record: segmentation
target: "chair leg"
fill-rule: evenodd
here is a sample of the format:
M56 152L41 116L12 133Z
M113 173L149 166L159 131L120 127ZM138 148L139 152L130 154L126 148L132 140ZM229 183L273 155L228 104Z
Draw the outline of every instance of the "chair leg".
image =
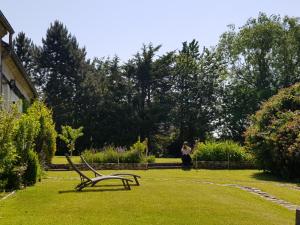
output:
M128 180L126 180L127 188L129 190L131 190L131 188Z
M122 178L122 182L125 189L127 189L127 187L124 180Z
M138 180L136 176L134 176L135 181L137 186L139 186L140 185Z

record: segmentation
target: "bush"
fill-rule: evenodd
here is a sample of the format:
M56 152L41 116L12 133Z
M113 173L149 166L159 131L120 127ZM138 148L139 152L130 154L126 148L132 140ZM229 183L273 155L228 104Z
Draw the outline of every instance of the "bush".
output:
M147 147L147 146L145 142L141 142L139 138L138 141L135 143L130 147L130 151L135 151L140 153L141 154L145 154Z
M14 166L15 163L17 159L17 153L16 148L14 144L14 134L18 116L19 116L16 107L12 107L11 109L7 110L1 110L0 108L0 190L1 190L5 189L8 184L10 183L9 176L9 175L13 174ZM0 98L0 107L2 107L2 103Z
M36 180L40 180L41 176L41 169L37 153L33 151L29 151L27 165L27 167L23 176L23 180L25 185L33 185L38 181Z
M14 167L13 169L3 172L5 173L0 174L0 190L7 190L20 189L23 185L23 180L24 168L22 167Z
M54 153L56 145L56 134L51 112L42 102L36 102L27 109L27 113L22 114L18 112L17 105L11 106L2 110L0 108L0 190L7 189L14 189L26 185L31 185L35 184L36 180L40 178L41 169L38 156L36 152L38 152L41 159L50 159Z
M149 156L148 156L144 158L144 162L149 163L154 163L155 161L155 156L153 155Z
M261 109L256 114L252 116L251 125L247 130L245 134L246 145L249 150L253 151L257 163L260 168L286 178L300 178L300 96L300 83L290 86L292 87L283 89L276 95L270 98L269 100L262 104Z
M52 116L52 111L48 108L46 106L43 102L39 101L35 101L27 110L27 115L32 118L39 123L40 127L39 131L35 139L35 150L38 154L39 158L42 163L51 163L51 161L55 153L56 149L56 143L57 133L55 129L55 125Z
M145 157L145 152L147 147L145 143L139 140L131 146L129 150L119 147L108 146L104 147L101 151L93 150L85 150L82 154L88 162L95 163L131 163L152 162L155 160L155 156Z
M210 141L205 143L199 142L195 144L193 151L192 159L195 161L195 160L200 161L228 161L228 159L231 161L241 162L244 161L250 161L252 157L251 156L250 154L245 151L245 149L238 144L234 142L230 141L226 141L214 142Z
M14 144L16 148L18 156L19 156L18 159L17 163L21 166L26 166L29 156L29 151L33 150L35 146L35 140L37 136L40 131L40 125L38 121L33 117L27 114L23 114L18 120L16 124L15 132L14 137Z

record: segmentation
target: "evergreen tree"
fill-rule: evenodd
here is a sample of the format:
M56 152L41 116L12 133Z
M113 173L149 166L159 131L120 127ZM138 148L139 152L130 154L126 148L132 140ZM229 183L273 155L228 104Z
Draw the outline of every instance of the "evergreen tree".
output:
M194 40L190 43L184 42L182 49L177 56L175 68L174 81L174 98L175 98L173 111L174 125L178 130L177 143L177 150L184 140L185 141L193 142L197 139L204 140L207 134L210 134L214 129L214 123L216 122L218 109L219 80L224 69L221 58L215 51L204 48L203 52L199 51L198 41Z
M38 73L37 68L38 70L37 59L39 52L39 50L34 44L30 38L26 37L25 33L20 31L14 40L14 50L16 54L20 60L25 70L30 77L32 81L36 86L40 85Z
M83 83L86 66L86 52L84 48L80 48L75 37L70 34L65 26L60 21L55 21L47 31L46 38L42 40L43 45L42 46L39 61L39 65L42 76L41 78L44 84L43 89L46 103L53 109L53 115L58 129L61 125L68 124L74 126L78 126L82 123L80 121L83 115L82 108L81 83Z

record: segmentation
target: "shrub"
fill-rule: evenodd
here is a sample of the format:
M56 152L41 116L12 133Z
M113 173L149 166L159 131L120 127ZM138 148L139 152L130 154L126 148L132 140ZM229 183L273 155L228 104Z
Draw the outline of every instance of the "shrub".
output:
M85 150L82 154L88 162L95 163L131 163L152 162L155 160L155 156L145 157L145 152L147 147L145 143L139 140L131 146L129 150L126 151L126 149L120 147L108 146L104 147L101 151L93 150Z
M12 169L4 172L5 173L0 174L0 191L1 189L1 184L2 186L2 191L3 189L7 190L20 189L23 185L23 177L22 177L24 173L24 167L13 167Z
M14 144L16 148L18 156L19 156L17 165L18 164L22 166L26 165L27 162L29 157L29 151L32 151L35 147L35 140L37 136L40 131L40 123L33 117L27 114L23 114L19 119L16 124L15 132L14 137Z
M251 125L247 130L245 134L246 145L249 150L253 151L257 163L260 168L286 178L300 178L300 96L300 83L288 88L283 89L276 95L270 98L269 100L262 104L261 109L252 116Z
M16 107L12 107L11 109L7 110L1 110L0 108L0 190L3 190L10 183L9 176L7 175L13 174L14 165L16 161L17 157L17 152L14 143L14 134L18 116L19 116ZM2 103L0 98L0 107L2 107Z
M46 106L43 102L39 101L35 101L27 110L27 115L30 117L34 118L35 120L39 122L40 128L40 129L35 139L35 150L38 154L39 158L42 163L51 163L51 161L55 153L56 149L56 143L57 133L55 129L55 126L52 115L52 111L48 108Z
M144 158L144 162L149 163L154 163L155 161L155 156L153 155L149 156L148 156Z
M147 147L146 143L145 142L141 142L139 138L138 141L135 143L130 147L130 151L136 151L140 153L141 154L145 154Z
M28 154L27 167L25 171L23 176L23 180L25 185L33 185L38 181L36 180L40 180L41 176L41 169L37 153L31 150Z
M83 127L80 127L76 129L72 128L71 126L65 125L66 126L61 126L62 133L57 136L67 145L68 151L69 151L71 156L72 156L72 154L75 149L75 145L76 141L79 137L83 136L83 131L82 133Z
M227 160L239 162L244 161L250 161L251 159L251 155L245 151L245 149L238 144L234 142L230 141L225 141L215 142L212 141L204 143L200 142L196 143L193 150L193 154L192 156L193 160L202 161L229 161Z
M127 151L122 154L122 158L121 162L126 163L141 163L143 159L143 157L140 151L136 149L137 150L131 150Z
M28 108L26 113L22 114L18 113L17 105L11 106L4 110L0 110L0 189L10 189L19 188L24 185L33 185L40 176L41 169L37 153L38 152L41 159L49 159L54 154L56 143L56 134L51 112L42 102L36 102Z

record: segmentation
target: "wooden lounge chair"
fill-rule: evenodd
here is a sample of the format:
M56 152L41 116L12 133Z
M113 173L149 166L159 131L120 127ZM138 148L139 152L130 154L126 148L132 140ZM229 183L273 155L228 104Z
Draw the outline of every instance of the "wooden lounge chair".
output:
M118 176L125 177L123 176L127 177L125 176L133 177L135 181L137 186L139 186L140 185L138 179L138 178L142 178L139 176L134 174L126 173L114 173L109 175L110 176ZM103 174L102 174L97 171L86 161L82 155L80 155L80 157L82 161L90 170L94 172L95 176L96 177L107 176Z
M74 164L70 158L68 154L64 155L66 156L68 162L73 169L79 174L81 181L82 182L75 187L75 188L78 192L79 191L86 187L90 185L93 186L99 182L101 181L108 180L112 180L114 179L121 180L123 185L125 189L129 190L131 189L130 186L129 182L133 182L133 181L127 178L119 176L115 176L109 175L111 176L99 176L94 178L90 178L81 172Z

